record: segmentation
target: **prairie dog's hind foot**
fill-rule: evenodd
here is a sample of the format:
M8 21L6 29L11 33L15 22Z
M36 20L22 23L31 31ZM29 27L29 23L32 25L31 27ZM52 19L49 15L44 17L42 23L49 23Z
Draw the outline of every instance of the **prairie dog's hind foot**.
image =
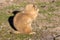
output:
M22 34L18 31L12 31L9 33L14 34Z

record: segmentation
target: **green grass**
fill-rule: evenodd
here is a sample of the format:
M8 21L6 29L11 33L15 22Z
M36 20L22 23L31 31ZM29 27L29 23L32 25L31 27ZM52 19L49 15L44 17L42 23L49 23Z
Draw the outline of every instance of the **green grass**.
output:
M55 10L59 10L53 7L56 6L60 7L58 6L60 6L60 1L56 1L58 2L51 3L47 3L43 2L45 3L38 2L36 3L38 6L40 10L39 12L45 14L51 15L51 16L53 15L48 13L50 12L54 12ZM7 14L6 11L7 10L11 10L20 9L20 8L25 6L27 3L25 2L20 3L22 4L16 5L15 4L4 8L1 10L0 11L0 25L2 21L7 19L11 14ZM43 7L40 6L47 6L48 4L48 7L46 11ZM51 5L53 4L54 6Z
M8 19L9 15L6 14L5 10L0 10L0 24L4 22Z
M18 5L14 5L16 4L5 7L4 8L0 10L0 26L2 22L3 24L3 22L8 20L9 16L12 16L12 12L10 13L8 13L8 9L9 11L13 11L19 9L21 8L19 7L23 7L27 4L23 2L24 3L22 3Z
M46 3L44 2L45 3L37 2L36 4L37 4L38 7L39 7L40 10L39 11L39 13L45 15L47 14L47 16L46 19L38 19L44 21L46 20L47 22L52 23L52 20L50 18L52 18L53 16L59 16L60 17L60 15L55 15L55 14L53 14L54 11L58 10L58 8L55 8L55 7L60 7L60 1L57 1L57 2L52 3L50 2L50 3ZM17 5L16 4L12 5L3 8L3 9L0 9L0 27L2 23L5 23L8 22L8 19L10 16L13 16L12 12L11 13L8 13L8 11L7 10L9 10L9 11L11 10L12 11L16 10L16 9L20 9L21 7L25 7L25 5L29 3L23 2L20 4ZM6 35L2 36L3 40L7 40L7 38L11 38L11 40L24 40L25 38L31 38L33 35L26 35L26 34L22 34L20 35L20 34L17 35L16 34L8 34L6 33ZM2 31L4 32L5 31L5 29L8 29L6 28L4 29L4 30L2 29L2 31L0 31L0 34L3 35L4 33L2 33ZM47 6L47 9L45 10L45 7L41 7L41 6ZM51 6L54 5L54 6ZM50 13L52 13L50 14ZM55 6L55 7L54 7Z
M60 1L56 1L55 4L57 7L60 7Z
M8 18L11 16L13 16L12 12L10 13L8 13L8 9L10 11L15 11L13 10L20 9L22 7L24 7L27 3L24 2L18 5L14 5L16 4L8 6L3 8L3 9L0 10L0 26L2 26L2 23L7 23L8 22ZM1 40L8 40L8 38L11 38L11 40L22 40L26 38L31 38L32 35L20 34L18 35L14 34L10 34L6 33L6 35L2 35L7 31L5 27L5 29L3 28L0 32L1 35L0 36L2 36L3 39ZM5 32L5 30L6 30L6 31ZM15 36L15 37L14 38L14 36Z

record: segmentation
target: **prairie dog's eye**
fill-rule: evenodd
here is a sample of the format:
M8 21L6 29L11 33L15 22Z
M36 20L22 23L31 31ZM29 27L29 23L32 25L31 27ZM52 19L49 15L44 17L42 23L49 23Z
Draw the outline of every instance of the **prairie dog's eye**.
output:
M35 5L32 6L35 7Z
M38 7L34 4L33 3L33 7L37 8Z

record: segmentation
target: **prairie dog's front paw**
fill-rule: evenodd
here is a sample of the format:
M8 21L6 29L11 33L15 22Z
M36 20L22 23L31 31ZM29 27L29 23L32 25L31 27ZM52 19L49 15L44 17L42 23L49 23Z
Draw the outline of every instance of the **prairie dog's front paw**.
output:
M28 34L31 34L29 35L36 34L36 32L32 32Z

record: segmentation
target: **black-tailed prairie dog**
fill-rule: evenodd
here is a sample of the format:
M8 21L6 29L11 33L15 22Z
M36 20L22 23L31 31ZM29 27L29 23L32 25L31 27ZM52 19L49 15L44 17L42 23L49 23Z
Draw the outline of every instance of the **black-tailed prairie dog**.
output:
M13 20L14 26L14 27L18 30L14 32L17 33L29 34L33 34L34 32L33 33L31 25L33 20L35 20L38 14L39 9L38 9L36 5L32 4L30 4L26 5L26 6L22 12L21 13L17 13L14 18Z

